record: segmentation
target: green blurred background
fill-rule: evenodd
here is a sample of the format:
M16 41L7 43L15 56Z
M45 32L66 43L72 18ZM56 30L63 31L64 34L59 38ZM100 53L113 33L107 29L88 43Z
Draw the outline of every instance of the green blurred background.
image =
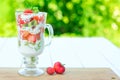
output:
M62 36L81 37L91 37L95 36L104 37L108 39L116 45L120 47L120 0L0 0L0 37L10 37L17 36L17 32L15 18L15 10L18 9L22 9L34 7L38 7L40 11L44 11L48 13L47 22L48 23L52 24L54 29L55 35L56 36Z

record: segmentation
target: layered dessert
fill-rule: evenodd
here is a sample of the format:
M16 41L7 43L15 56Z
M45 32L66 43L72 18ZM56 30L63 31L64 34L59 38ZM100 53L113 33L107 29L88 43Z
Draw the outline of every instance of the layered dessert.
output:
M44 12L38 12L36 13L31 10L27 9L29 10L21 11L23 12L18 11L16 14L17 25L18 27L17 26L18 32L18 45L19 43L18 47L19 51L25 56L30 57L40 55L38 54L42 53L44 46L44 37L43 39L44 28L46 20L45 17L46 19L46 13Z

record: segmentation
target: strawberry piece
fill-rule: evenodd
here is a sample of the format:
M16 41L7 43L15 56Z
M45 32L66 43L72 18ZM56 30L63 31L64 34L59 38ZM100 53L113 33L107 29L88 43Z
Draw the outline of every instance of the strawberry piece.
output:
M32 34L27 31L23 30L20 30L20 34L23 40L27 40L33 43L34 43L38 40L40 40L40 32L36 34Z
M28 32L28 31L24 31L22 36L24 40L26 38L31 34Z
M27 9L23 12L26 13L32 13L34 12L30 9Z
M34 16L33 18L34 20L39 21L39 16Z
M39 23L42 22L43 24L44 20L44 15L40 16L36 15L32 18L35 20Z
M30 35L35 36L36 40L40 40L40 33L36 33L38 34L32 34Z
M43 34L44 32L44 27L40 27L40 30Z
M21 24L25 24L25 22L26 21L22 20L21 15L18 15L18 23Z
M32 35L29 35L28 40L29 41L33 43L35 43L37 41L36 36Z
M36 34L36 39L39 40L40 40L40 33Z
M30 34L28 31L20 31L20 35L21 35L23 40L27 40Z
M24 19L23 21L20 17L19 22L21 24L25 24Z
M44 15L42 15L41 17L40 15L39 21L42 22L44 21Z

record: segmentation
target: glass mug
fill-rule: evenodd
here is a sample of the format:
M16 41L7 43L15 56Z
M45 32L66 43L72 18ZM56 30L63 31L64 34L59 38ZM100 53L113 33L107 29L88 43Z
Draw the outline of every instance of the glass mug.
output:
M50 24L46 24L46 20L47 14L46 12L30 13L24 13L24 11L17 11L15 12L17 25L18 35L18 51L24 56L23 61L24 59L23 64L24 62L24 68L21 69L17 72L21 75L26 76L38 76L44 73L44 71L36 66L38 63L38 54L39 56L42 52L45 46L50 45L53 35L53 29L51 25ZM48 39L45 45L44 34L44 32L47 27L49 34Z

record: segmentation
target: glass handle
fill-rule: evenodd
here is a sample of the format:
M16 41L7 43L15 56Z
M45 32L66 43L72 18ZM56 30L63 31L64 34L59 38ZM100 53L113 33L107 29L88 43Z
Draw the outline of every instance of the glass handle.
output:
M46 46L50 45L54 34L52 26L50 24L46 24L45 27L46 29L47 27L49 35L48 38L47 43L45 43L45 47Z

